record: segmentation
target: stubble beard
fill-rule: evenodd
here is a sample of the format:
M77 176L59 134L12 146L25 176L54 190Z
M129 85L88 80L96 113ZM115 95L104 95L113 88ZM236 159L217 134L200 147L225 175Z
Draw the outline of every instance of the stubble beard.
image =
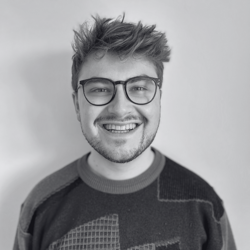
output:
M83 127L81 125L82 132L90 146L94 148L98 153L108 160L115 163L126 163L131 161L135 159L145 151L152 143L155 137L159 127L160 119L159 119L157 127L154 133L151 134L147 136L145 134L145 128L143 131L138 147L133 148L128 151L123 151L122 153L122 147L119 152L118 154L115 150L113 150L104 145L99 137L89 138L88 137L84 131ZM127 142L124 141L117 141L117 148L123 144Z

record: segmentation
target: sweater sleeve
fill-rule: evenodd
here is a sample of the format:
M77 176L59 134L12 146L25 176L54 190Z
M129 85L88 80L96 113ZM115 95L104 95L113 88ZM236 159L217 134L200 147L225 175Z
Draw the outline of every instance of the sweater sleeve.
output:
M21 212L19 218L18 226L14 244L13 250L31 250L32 244L32 237L33 239L32 233L28 230L34 214L37 208L47 199L52 195L62 188L68 185L78 178L78 174L76 166L78 164L80 164L80 160L76 160L63 168L59 170L48 176L38 183L32 190L26 199L21 207Z
M224 209L224 213L220 220L221 228L222 232L223 244L222 250L236 250L236 246L233 235L229 221L227 215L226 211Z
M24 232L21 227L20 222L18 224L16 235L14 241L14 243L13 250L30 250L30 245L32 236L28 233ZM21 210L22 212L23 205L21 206Z
M14 238L14 243L13 250L20 250L19 246L18 245L18 241L17 236L18 232L16 232L15 239Z

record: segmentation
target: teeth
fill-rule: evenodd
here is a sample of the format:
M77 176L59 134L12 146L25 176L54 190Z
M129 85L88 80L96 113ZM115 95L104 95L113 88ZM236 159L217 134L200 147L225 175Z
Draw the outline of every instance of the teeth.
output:
M128 132L129 130L133 130L136 126L136 124L135 123L131 123L131 124L122 125L122 126L111 124L107 124L103 125L105 129L110 130L112 130L112 132Z

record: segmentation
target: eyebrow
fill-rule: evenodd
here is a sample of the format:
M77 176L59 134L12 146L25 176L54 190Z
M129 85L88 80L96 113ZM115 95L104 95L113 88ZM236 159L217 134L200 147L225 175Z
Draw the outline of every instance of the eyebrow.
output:
M142 75L138 75L127 78L128 79L122 80L122 81L127 81L129 79L139 77L151 77L146 74L140 74ZM115 82L117 81L121 81L121 80L114 80L111 78L104 77L98 76L91 76L93 77L89 78L88 79L92 79L99 78L107 79L111 80ZM81 79L83 80L79 80L79 82L86 80L88 80L86 79Z
M151 77L146 74L140 74L142 75L138 75L138 76ZM135 77L137 77L136 75Z

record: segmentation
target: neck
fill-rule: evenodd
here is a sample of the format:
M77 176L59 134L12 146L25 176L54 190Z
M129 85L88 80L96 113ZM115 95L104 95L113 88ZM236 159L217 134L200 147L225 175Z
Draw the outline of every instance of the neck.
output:
M108 160L101 155L96 151L93 149L88 159L88 165L89 163L91 169L94 173L107 179L118 180L124 180L133 178L140 175L148 169L152 163L154 159L154 155L153 151L149 148L147 148L144 152L135 159L133 161L126 163L115 163Z

